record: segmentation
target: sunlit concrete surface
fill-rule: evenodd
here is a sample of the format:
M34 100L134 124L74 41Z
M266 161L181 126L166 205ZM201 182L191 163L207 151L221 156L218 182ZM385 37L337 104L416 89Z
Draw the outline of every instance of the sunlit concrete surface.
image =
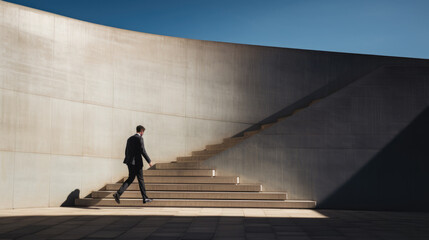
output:
M6 210L0 210L0 217L2 218L12 216L56 216L91 215L95 215L104 216L108 215L117 216L151 216L156 215L179 216L230 216L253 217L286 217L309 218L325 218L327 217L318 211L305 209L266 209L244 208L167 208L147 207L149 208L139 207L134 208L128 207L110 207L68 208L54 208L34 208Z
M209 160L218 175L240 176L240 183L257 183L263 185L263 190L286 191L290 200L307 199L317 201L319 207L346 209L427 209L429 198L426 152L410 148L399 153L394 151L411 145L422 146L427 151L425 139L429 134L416 127L425 127L429 110L411 129L418 129L421 137L416 145L406 136L417 136L409 129L399 143L389 147L381 156L369 161L376 148L384 144L408 124L417 113L429 105L429 91L428 74L405 74L395 71L376 79L376 87L371 80L367 86L359 86L344 96L342 90L332 97L328 95L375 71L387 66L428 68L429 60L327 52L245 45L186 39L142 33L98 25L0 1L0 193L0 209L67 206L77 197L82 198L108 184L116 182L127 175L127 168L122 163L126 139L133 134L136 125L141 124L146 127L145 138L146 149L155 163L167 163L185 157L258 125L263 120L277 121L285 109L292 113L318 99L323 99L290 118ZM357 138L354 133L362 134L362 130L374 129L367 137ZM379 181L378 171L387 177ZM403 75L403 81L392 81Z
M429 239L429 213L353 211L323 210L257 209L193 208L38 208L30 209L0 210L0 239Z

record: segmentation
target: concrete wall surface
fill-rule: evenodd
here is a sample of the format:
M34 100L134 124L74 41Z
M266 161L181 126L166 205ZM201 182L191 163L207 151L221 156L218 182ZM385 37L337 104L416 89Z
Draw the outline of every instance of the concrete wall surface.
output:
M109 182L117 180L126 174L126 167L122 163L126 139L134 133L136 125L141 124L146 127L145 137L146 150L155 162L167 162L196 150L202 150L206 144L214 144L247 128L329 83L354 80L386 64L426 65L427 61L420 60L254 46L183 39L128 31L84 22L0 1L0 189L4 194L0 201L0 208L11 208L57 206L79 193L81 197Z
M216 166L219 173L227 175L233 173L240 175L243 182L261 182L266 190L287 191L290 199L312 199L317 201L320 208L388 210L428 210L429 194L429 176L426 171L429 167L429 67L397 67L380 68L345 88L308 107L222 153L205 161L206 166Z

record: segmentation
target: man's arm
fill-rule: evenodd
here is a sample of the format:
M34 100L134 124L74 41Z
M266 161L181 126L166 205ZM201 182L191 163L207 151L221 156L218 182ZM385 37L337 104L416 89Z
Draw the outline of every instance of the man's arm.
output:
M152 163L150 162L152 162L150 158L146 152L145 150L143 138L141 136L141 153L149 165L150 166L152 166Z
M125 155L123 163L127 163L128 164L127 160L128 152L128 140L126 146L125 151Z

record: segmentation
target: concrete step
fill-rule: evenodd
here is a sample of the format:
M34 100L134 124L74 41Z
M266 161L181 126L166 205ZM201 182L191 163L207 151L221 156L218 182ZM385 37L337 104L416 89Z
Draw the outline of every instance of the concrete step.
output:
M223 151L223 149L211 150L209 150L205 149L205 150L198 151L194 151L192 152L192 156L199 156L214 155L219 153Z
M273 123L263 124L261 127L262 130L264 130L274 125L276 122Z
M231 138L227 138L223 139L223 142L228 144L230 143L234 143L236 144L246 139L248 137L235 137Z
M149 191L202 191L225 192L232 192L236 191L243 192L257 192L262 191L262 186L259 184L145 184L146 190ZM117 191L121 187L122 183L117 183L115 184L107 184L105 188L108 191ZM127 191L136 191L140 189L137 183L133 183L128 187Z
M155 167L156 170L182 170L180 169L186 170L199 169L203 169L205 168L201 166L200 162L172 162L170 163L156 163L154 167Z
M316 99L312 101L311 101L309 105L310 106L317 103L321 101L323 99Z
M238 184L239 182L239 177L222 176L212 177L174 177L168 176L164 177L156 176L144 176L144 182L147 183L212 183L233 184ZM124 182L127 178L125 177L119 182ZM137 179L135 179L134 182L137 182Z
M295 114L301 111L307 107L302 107L304 108L300 108L293 110L292 114Z
M214 155L201 155L199 156L191 156L177 157L177 162L194 162L203 161L207 159L212 156Z
M151 198L158 199L231 199L254 200L286 200L287 196L285 192L196 192L162 191L147 191L147 195ZM113 194L117 191L94 191L91 196L94 198L113 198ZM125 191L121 197L121 199L142 199L140 191Z
M285 120L291 116L292 115L287 115L289 116L285 116L278 118L278 121L281 121Z
M314 100L311 102L307 104L308 105L300 108L296 108L298 109L293 110L291 114L278 118L278 121L282 121L295 114L305 109L310 106L310 105L318 102L320 100L315 99L317 100Z
M233 142L228 144L227 143L223 143L210 145L206 145L206 149L209 150L224 150L229 148L235 145L236 143Z
M258 133L259 132L261 131L259 130L253 130L255 131L250 131L244 132L244 136L247 137L249 137Z
M316 201L298 200L203 200L199 199L194 200L182 199L155 199L152 203L143 204L141 199L121 199L121 204L117 204L113 199L101 199L85 198L83 199L76 199L74 203L78 206L108 206L131 207L222 207L229 208L227 207L238 208L296 208L307 209L316 207Z
M215 170L144 170L143 176L201 176L210 177L215 176Z

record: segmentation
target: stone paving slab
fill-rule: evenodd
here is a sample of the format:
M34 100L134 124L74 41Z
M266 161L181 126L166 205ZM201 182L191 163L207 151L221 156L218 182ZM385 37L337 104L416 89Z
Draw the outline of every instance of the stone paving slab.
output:
M126 239L253 239L388 239L429 239L429 213L386 212L295 209L257 209L235 208L120 208L97 208L43 208L4 210L0 210L0 240L9 239Z

